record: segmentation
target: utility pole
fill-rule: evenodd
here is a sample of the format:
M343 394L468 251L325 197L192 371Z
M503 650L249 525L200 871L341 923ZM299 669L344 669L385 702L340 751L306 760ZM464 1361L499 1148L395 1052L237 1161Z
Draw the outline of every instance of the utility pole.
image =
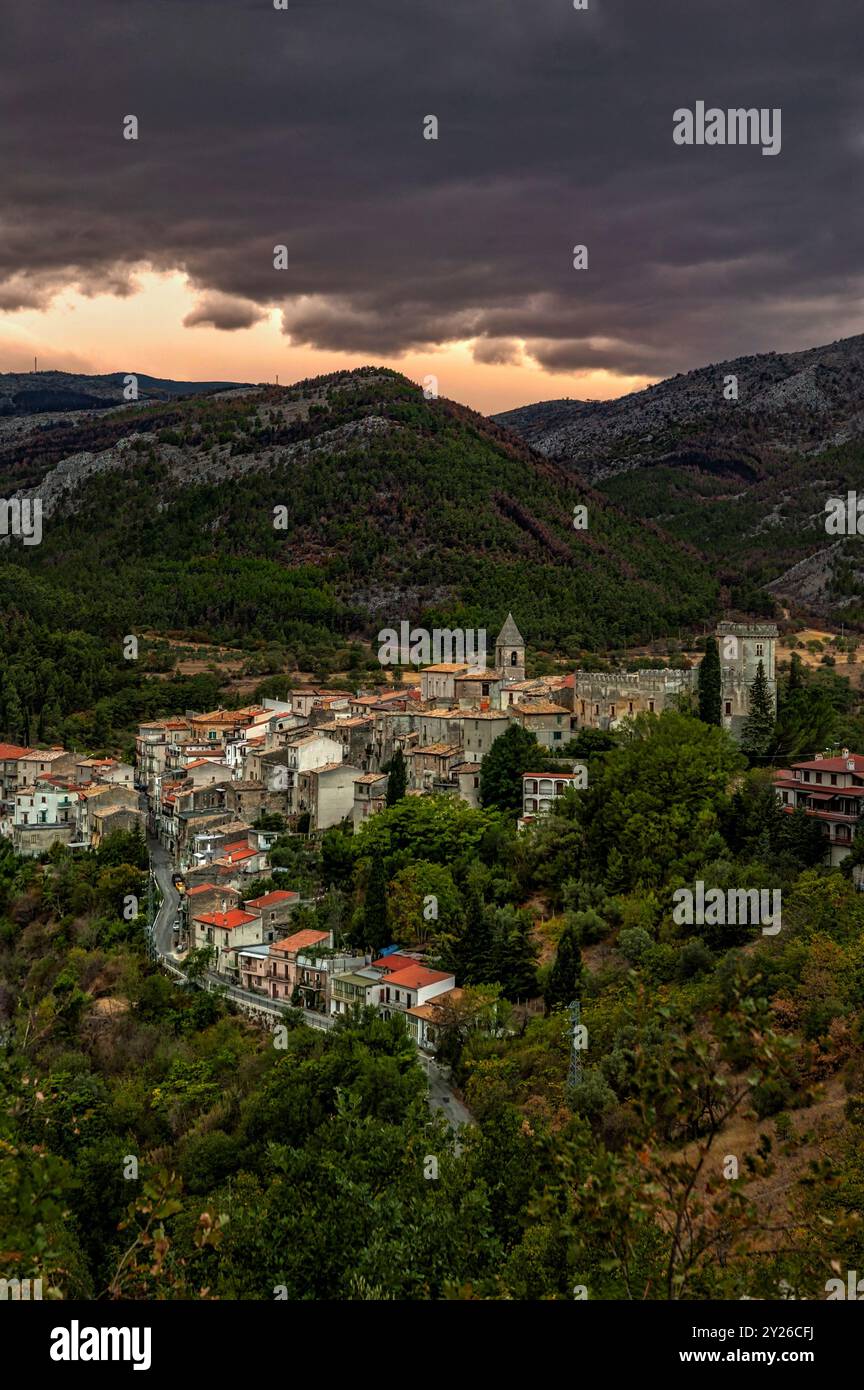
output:
M572 1088L580 1084L583 1078L583 1072L581 1054L581 1010L580 1001L574 1000L569 1006L571 1046L568 1074L568 1088Z

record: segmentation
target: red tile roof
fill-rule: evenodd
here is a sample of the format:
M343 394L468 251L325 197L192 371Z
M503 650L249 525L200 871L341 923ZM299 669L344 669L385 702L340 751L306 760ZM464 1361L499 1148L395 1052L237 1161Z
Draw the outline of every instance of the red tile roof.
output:
M216 862L224 864L234 864L243 862L257 855L260 851L245 846L242 850L238 847L230 850L223 851L219 856Z
M372 962L372 966L376 968L383 968L392 973L405 968L416 966L418 963L414 958L396 953L391 953L390 955L378 958Z
M321 944L329 939L329 932L316 929L304 929L295 933L291 936L271 945L271 951L288 952L296 952L311 946Z
M290 891L280 890L275 890L253 900L246 900L248 906L252 906L258 908L275 906L286 902L299 900L299 893Z
M258 920L255 915L235 908L225 913L206 913L196 916L193 920L222 929L230 930Z
M387 986L393 986L411 989L420 989L428 985L453 978L452 973L435 971L413 963L411 967L407 967L387 976L384 982Z
M794 769L828 771L826 772L847 772L854 771L858 775L864 774L864 755L849 754L848 758L842 757L823 758L811 761L796 762L791 765ZM847 761L855 764L853 769L847 768Z
M0 760L6 760L17 759L32 752L34 750L9 743L0 743Z

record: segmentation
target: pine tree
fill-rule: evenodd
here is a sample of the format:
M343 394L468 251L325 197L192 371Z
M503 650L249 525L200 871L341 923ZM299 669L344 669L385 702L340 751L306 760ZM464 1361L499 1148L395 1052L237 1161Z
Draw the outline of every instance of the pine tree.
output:
M364 942L373 952L378 953L389 944L390 935L387 914L387 890L388 882L383 857L379 851L375 851L371 860L365 895L362 921Z
M487 983L493 980L493 940L489 912L479 892L473 888L467 890L467 902L464 927L457 949L457 969L458 983Z
M403 798L406 790L407 778L405 759L401 748L397 748L390 762L386 799L386 805L390 807Z
M792 652L790 660L790 668L787 689L787 693L790 695L803 687L804 683L802 672L802 664L800 656L797 652Z
M545 1003L547 1015L557 1008L566 1008L578 994L582 971L581 954L575 928L571 922L567 922L559 940L558 949L547 982L545 994Z
M496 983L500 983L504 996L511 1001L533 998L537 992L536 962L537 950L533 937L530 918L527 913L508 907L496 909L492 978Z
M20 738L23 730L24 720L23 710L16 687L12 681L8 680L5 684L4 691L4 704L5 726L6 732L9 738L14 741Z
M742 749L752 758L758 758L766 753L774 733L775 721L774 703L765 673L763 663L760 659L757 668L757 672L749 693L749 711L742 735Z
M481 764L480 781L480 800L483 807L494 807L501 810L521 813L523 802L522 774L529 771L542 771L545 764L544 751L538 746L535 736L518 724L513 724L507 731L496 738Z
M708 637L706 641L705 654L698 670L699 718L707 724L721 725L721 671L717 641L714 637Z

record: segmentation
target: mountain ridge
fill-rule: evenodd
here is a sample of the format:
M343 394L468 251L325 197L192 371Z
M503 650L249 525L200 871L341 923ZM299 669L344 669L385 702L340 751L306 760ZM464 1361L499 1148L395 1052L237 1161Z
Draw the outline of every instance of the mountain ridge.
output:
M774 597L810 616L864 627L864 562L855 535L838 542L824 529L827 498L864 489L864 334L788 354L757 354L699 368L609 402L555 401L526 406L493 417L565 468L579 473L633 518L651 519L680 540L687 540L716 567L720 584L735 591L738 604L769 616Z
M390 370L368 367L278 388L265 386L85 416L19 437L0 450L0 492L43 500L45 539L26 554L7 543L3 560L86 598L90 617L108 631L129 623L175 629L214 627L221 640L251 630L277 641L309 624L323 641L327 631L372 633L377 622L402 617L450 626L492 626L512 607L531 641L554 650L572 651L636 639L678 626L700 627L715 615L720 597L709 569L686 543L674 544L658 527L635 526L607 499L492 421L454 402L425 400L419 387ZM258 573L262 608L268 599L281 609L253 615L249 576ZM574 508L581 503L590 511L587 531L573 529ZM122 577L108 596L100 576L112 572ZM274 526L276 508L284 508L284 527ZM84 570L68 557L87 554Z

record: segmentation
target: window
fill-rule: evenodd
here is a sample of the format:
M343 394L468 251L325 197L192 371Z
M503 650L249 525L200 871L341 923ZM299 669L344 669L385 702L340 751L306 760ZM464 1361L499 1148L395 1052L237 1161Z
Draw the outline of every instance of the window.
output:
M599 716L600 712L600 708L599 704L595 704L594 707L594 714Z
M732 712L731 705L731 701L725 701L725 713L727 717L731 717Z
M649 711L653 713L655 709L655 702L653 699L649 699L648 703L648 707Z
M611 704L609 706L609 717L614 719L615 715L615 706Z
M517 651L511 651L510 662L511 667L515 667L518 663Z
M756 653L757 657L761 657L763 654L763 643L756 643Z
M561 741L562 736L561 732L557 731L553 733L553 741Z

